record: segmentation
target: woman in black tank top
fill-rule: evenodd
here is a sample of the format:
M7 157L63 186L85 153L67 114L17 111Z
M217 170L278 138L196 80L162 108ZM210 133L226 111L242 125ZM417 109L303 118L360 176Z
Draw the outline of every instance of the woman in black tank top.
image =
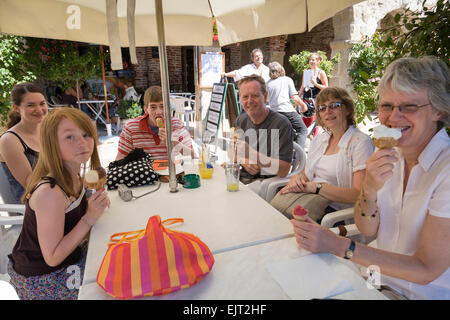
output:
M67 285L68 278L73 274L73 269L78 270L77 274L82 278L84 265L83 251L80 246L84 241L90 229L96 222L110 202L104 189L94 193L87 201L82 177L80 177L81 168L90 160L91 169L101 166L97 151L97 136L96 129L88 116L78 109L70 108L60 108L50 114L42 121L40 134L41 146L41 154L25 191L26 197L26 211L22 231L10 257L8 269L12 284L21 299L76 299L82 279L80 277L77 284ZM63 167L58 166L63 162Z
M31 83L21 83L14 87L11 94L13 109L9 115L9 120L7 125L8 131L0 137L0 170L3 170L3 175L7 181L1 181L2 184L9 184L10 188L10 193L5 190L2 194L3 200L7 203L21 203L21 198L23 194L26 183L30 176L39 154L39 132L40 124L47 113L47 104L41 88Z

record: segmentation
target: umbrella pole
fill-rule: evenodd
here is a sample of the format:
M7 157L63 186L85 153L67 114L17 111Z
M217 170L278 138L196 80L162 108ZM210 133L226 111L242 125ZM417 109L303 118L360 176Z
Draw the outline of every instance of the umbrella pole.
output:
M103 47L104 46L100 45L100 53L102 61L102 77L104 93L105 103L105 107L107 123L106 122L107 135L110 136L112 135L111 129L111 125L109 117L108 105L108 101L106 85L105 73L104 66L103 51Z
M172 156L173 145L172 144L172 129L170 95L167 57L166 53L165 36L163 13L162 0L155 0L155 8L156 18L158 37L159 49L160 67L162 88L166 130L169 171L169 190L173 193L178 191L177 186L175 166Z

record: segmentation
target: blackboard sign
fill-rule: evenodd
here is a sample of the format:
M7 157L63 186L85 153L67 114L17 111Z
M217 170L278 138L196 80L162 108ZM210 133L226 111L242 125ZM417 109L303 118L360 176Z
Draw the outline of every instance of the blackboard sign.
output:
M234 84L230 83L214 83L212 91L210 104L207 112L206 121L206 131L212 134L217 134L219 129L223 114L224 109L224 105L227 105L226 110L228 117L230 121L230 127L232 127L236 118L239 114L239 110L236 96Z
M201 52L199 59L200 59L199 64L200 69L199 72L199 84L201 88L212 88L214 84L219 82L220 80L221 73L225 72L225 54L222 52Z

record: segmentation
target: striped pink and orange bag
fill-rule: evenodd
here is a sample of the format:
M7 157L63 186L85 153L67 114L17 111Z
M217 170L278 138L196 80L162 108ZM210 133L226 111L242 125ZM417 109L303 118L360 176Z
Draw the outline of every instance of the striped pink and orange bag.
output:
M155 215L149 218L146 230L118 233L111 236L111 242L100 267L97 277L97 283L111 296L124 299L167 294L194 285L210 272L214 263L214 258L208 247L197 237L192 234L168 229L163 226L185 221L181 218L175 219L168 219L161 222L160 215Z

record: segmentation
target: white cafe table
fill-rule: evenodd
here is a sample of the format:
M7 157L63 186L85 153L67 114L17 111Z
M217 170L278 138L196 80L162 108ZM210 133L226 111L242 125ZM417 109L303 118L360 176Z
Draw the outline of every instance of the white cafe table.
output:
M100 120L106 127L107 123L106 119L102 114L103 108L105 104L105 99L100 99L102 100L80 100L81 105L82 104L86 104L90 110L94 113L94 121ZM114 100L109 99L111 100L107 100L108 104L110 104L114 103Z
M158 214L162 220L169 218L183 218L185 223L168 226L172 229L192 233L197 236L209 247L213 254L241 247L293 236L293 229L289 220L244 185L240 183L240 190L236 192L226 192L225 174L223 168L217 165L211 179L201 180L201 186L196 189L186 189L179 185L177 193L170 193L168 183L163 183L159 190L144 197L127 202L122 201L119 197L117 191L108 191L111 202L111 206L103 214L91 230L83 284L94 283L111 235L115 233L144 229L150 216ZM138 196L150 190L155 186L132 188L133 195Z
M267 266L271 263L298 258L309 254L308 252L299 248L293 237L220 253L214 255L215 263L210 273L194 286L165 295L140 298L158 300L162 299L183 300L284 300L291 299L268 271ZM368 289L363 278L359 274L356 267L351 262L340 258L330 257L335 260L334 265L346 264L349 268L345 275L345 279L350 283L353 290L331 297L335 299L376 300L383 300L387 298L375 289ZM109 295L95 282L81 285L78 298L82 300L115 299ZM323 274L313 272L301 276L312 278L315 286L325 285L322 280ZM296 289L309 299L315 298L313 294L314 288L298 285Z

